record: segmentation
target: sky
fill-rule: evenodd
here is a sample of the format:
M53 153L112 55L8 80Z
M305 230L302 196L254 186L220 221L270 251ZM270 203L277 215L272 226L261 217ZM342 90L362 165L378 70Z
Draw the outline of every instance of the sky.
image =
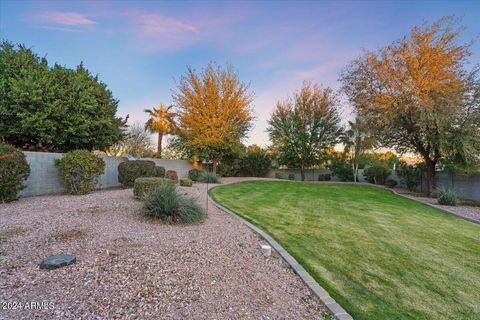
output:
M172 104L171 96L176 82L189 66L199 71L211 61L221 65L232 64L243 82L249 83L255 98L252 106L256 119L246 143L266 146L268 142L267 121L277 102L286 98L300 88L303 81L308 80L337 90L341 87L338 78L342 69L365 50L375 50L407 35L413 26L435 21L443 16L454 15L465 28L461 38L462 42L473 41L471 61L472 65L480 63L480 1L244 1L191 1L173 2L149 1L15 1L1 0L0 5L0 39L25 44L41 56L46 56L50 64L56 63L73 68L81 62L104 82L119 101L118 115L123 117L129 114L130 123L147 121L147 116L142 109L156 107L160 102ZM342 102L342 113L345 121L353 116L347 101Z

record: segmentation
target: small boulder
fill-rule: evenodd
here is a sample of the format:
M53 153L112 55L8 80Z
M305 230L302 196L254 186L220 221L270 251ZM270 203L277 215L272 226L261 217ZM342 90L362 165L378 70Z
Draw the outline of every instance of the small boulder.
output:
M44 269L51 270L70 265L76 262L76 257L72 255L64 254L60 254L62 255L53 255L48 257L44 259L40 265L40 269Z

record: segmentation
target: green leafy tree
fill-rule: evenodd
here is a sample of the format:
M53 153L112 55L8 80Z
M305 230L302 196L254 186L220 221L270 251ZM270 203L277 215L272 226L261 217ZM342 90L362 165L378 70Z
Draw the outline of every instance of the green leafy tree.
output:
M348 158L347 158L344 153L339 155L335 153L330 156L330 161L329 168L333 176L337 176L341 181L354 181L353 171L352 171L350 162Z
M404 162L400 162L396 171L397 175L399 176L401 181L411 192L415 192L417 187L420 183L422 179L422 175L425 170L424 164L410 165Z
M337 105L338 103L337 99L330 88L322 88L317 84L313 85L307 82L304 82L301 89L290 98L283 102L279 102L269 121L267 130L273 145L278 151L278 159L279 163L287 166L300 168L302 182L305 178L305 169L320 162L324 159L326 149L338 142L339 138L343 132L340 126L340 118Z
M231 145L230 149L225 149L222 156L222 159L217 169L217 174L223 177L230 177L237 176L241 173L242 165L242 160L246 153L246 148L244 144L240 143L236 143Z
M272 163L269 155L267 151L256 145L252 145L247 148L247 151L242 160L242 174L246 176L255 177L261 177L266 175L271 167Z
M112 145L123 139L123 129L127 119L116 117L118 102L112 95L107 86L94 76L81 64L75 69L69 69L57 64L52 67L48 66L47 60L38 56L30 49L23 45L16 46L4 40L0 45L0 139L24 150L32 150L62 152L76 149L105 150Z

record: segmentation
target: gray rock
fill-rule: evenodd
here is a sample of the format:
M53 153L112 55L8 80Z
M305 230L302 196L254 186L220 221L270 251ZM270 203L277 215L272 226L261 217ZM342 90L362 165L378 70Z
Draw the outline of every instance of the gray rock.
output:
M44 259L40 265L40 269L46 269L51 270L70 265L76 262L76 257L72 255L64 254L66 255L62 254L60 255L56 255L50 256Z

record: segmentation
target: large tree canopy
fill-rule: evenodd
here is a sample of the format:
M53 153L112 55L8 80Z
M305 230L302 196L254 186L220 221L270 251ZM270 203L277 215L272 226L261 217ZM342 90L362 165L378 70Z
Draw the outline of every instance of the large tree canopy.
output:
M236 73L230 65L223 69L210 64L199 73L190 68L185 75L180 78L173 97L177 110L179 143L192 153L202 155L209 155L215 163L221 160L222 155L245 138L251 127L253 119L251 105L253 98L248 85L241 82Z
M280 164L300 168L301 172L302 180L304 180L304 170L310 166L317 164L324 158L326 149L338 142L342 131L339 125L340 119L337 105L338 101L330 88L322 88L318 85L305 82L299 92L295 93L293 97L283 102L279 102L269 121L267 130L274 147L278 150L278 160Z
M475 72L469 74L465 69L470 46L457 43L461 30L456 28L453 19L443 18L431 25L426 24L413 28L410 35L386 47L374 52L367 52L352 62L342 75L343 88L359 114L375 132L381 143L400 152L415 152L421 155L426 162L430 191L434 186L435 168L439 160L449 154L457 154L460 150L452 151L460 146L465 153L473 150L472 145L478 145L479 131L479 123L472 120L478 119L478 97L475 101ZM463 142L457 145L454 141Z
M104 84L96 76L92 76L86 68L81 64L75 69L69 69L56 64L52 67L48 66L47 60L38 56L30 49L22 45L17 46L5 41L0 44L0 139L25 150L65 152L76 149L95 149L104 150L122 139L125 120L116 116L118 102Z

